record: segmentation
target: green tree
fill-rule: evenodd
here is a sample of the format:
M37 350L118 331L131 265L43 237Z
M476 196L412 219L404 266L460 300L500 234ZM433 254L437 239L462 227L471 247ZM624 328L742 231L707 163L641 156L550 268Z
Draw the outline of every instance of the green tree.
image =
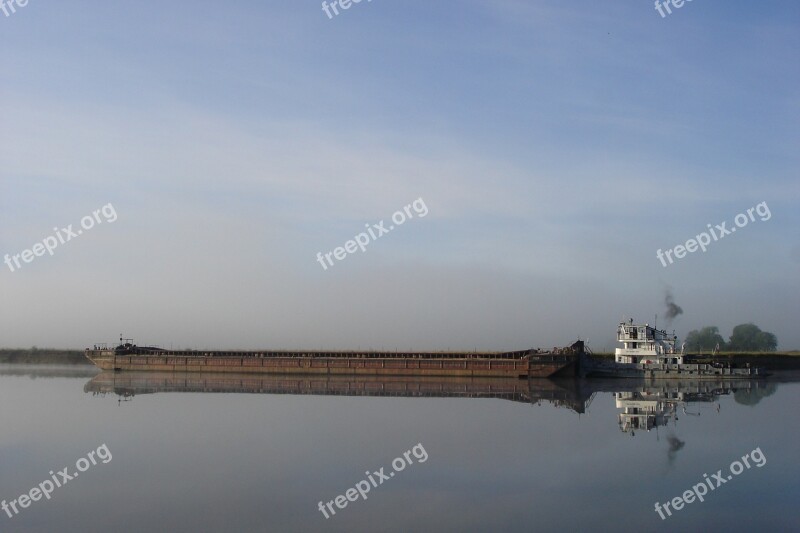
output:
M759 341L764 347L764 351L777 351L777 337L773 333L767 332L762 332L759 337Z
M751 323L737 325L733 330L728 346L728 350L733 351L775 351L777 348L777 339L775 335L769 332L762 331L759 327Z
M718 327L707 326L699 330L691 330L686 337L686 349L690 351L699 351L703 350L708 351L713 350L718 343L721 350L725 348L725 342L723 338L719 333Z

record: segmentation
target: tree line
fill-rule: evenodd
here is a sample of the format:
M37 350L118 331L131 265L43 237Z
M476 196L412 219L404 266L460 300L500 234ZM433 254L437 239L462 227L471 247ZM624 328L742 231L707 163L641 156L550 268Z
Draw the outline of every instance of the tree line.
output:
M720 351L741 352L754 352L775 351L777 347L777 337L772 333L764 331L754 324L748 323L735 326L727 343L719 332L718 326L708 326L701 329L690 331L686 337L686 349L692 351L707 351L712 350L718 345Z

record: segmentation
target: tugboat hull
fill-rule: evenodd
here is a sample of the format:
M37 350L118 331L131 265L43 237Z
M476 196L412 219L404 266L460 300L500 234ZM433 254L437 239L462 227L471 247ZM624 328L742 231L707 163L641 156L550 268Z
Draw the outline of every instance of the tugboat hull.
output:
M619 363L593 360L588 356L582 356L580 363L580 374L587 377L636 378L663 379L746 379L760 378L767 376L761 368L738 368L722 365L693 363L673 364L651 364L643 363L637 364Z

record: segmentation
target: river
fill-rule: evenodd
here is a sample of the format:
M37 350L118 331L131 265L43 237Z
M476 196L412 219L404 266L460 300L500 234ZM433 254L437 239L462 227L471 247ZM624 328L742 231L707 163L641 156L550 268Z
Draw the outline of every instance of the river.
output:
M752 531L800 531L797 507L800 382L789 380L652 383L634 380L496 381L368 379L350 380L294 377L102 373L88 367L0 366L0 456L1 531L434 531Z

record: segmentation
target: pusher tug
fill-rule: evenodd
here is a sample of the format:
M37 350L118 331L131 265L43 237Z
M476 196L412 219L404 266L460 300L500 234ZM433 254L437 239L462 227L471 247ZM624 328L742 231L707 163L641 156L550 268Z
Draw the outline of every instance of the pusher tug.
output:
M585 354L581 354L580 369L582 375L589 377L596 376L608 377L668 379L689 378L707 379L732 378L744 379L765 376L763 369L750 367L738 368L720 363L696 363L686 362L683 351L676 351L675 346L677 338L673 333L670 337L665 330L659 330L646 324L636 325L631 318L628 322L620 322L617 331L618 340L623 346L615 350L615 358L613 362L594 359Z

